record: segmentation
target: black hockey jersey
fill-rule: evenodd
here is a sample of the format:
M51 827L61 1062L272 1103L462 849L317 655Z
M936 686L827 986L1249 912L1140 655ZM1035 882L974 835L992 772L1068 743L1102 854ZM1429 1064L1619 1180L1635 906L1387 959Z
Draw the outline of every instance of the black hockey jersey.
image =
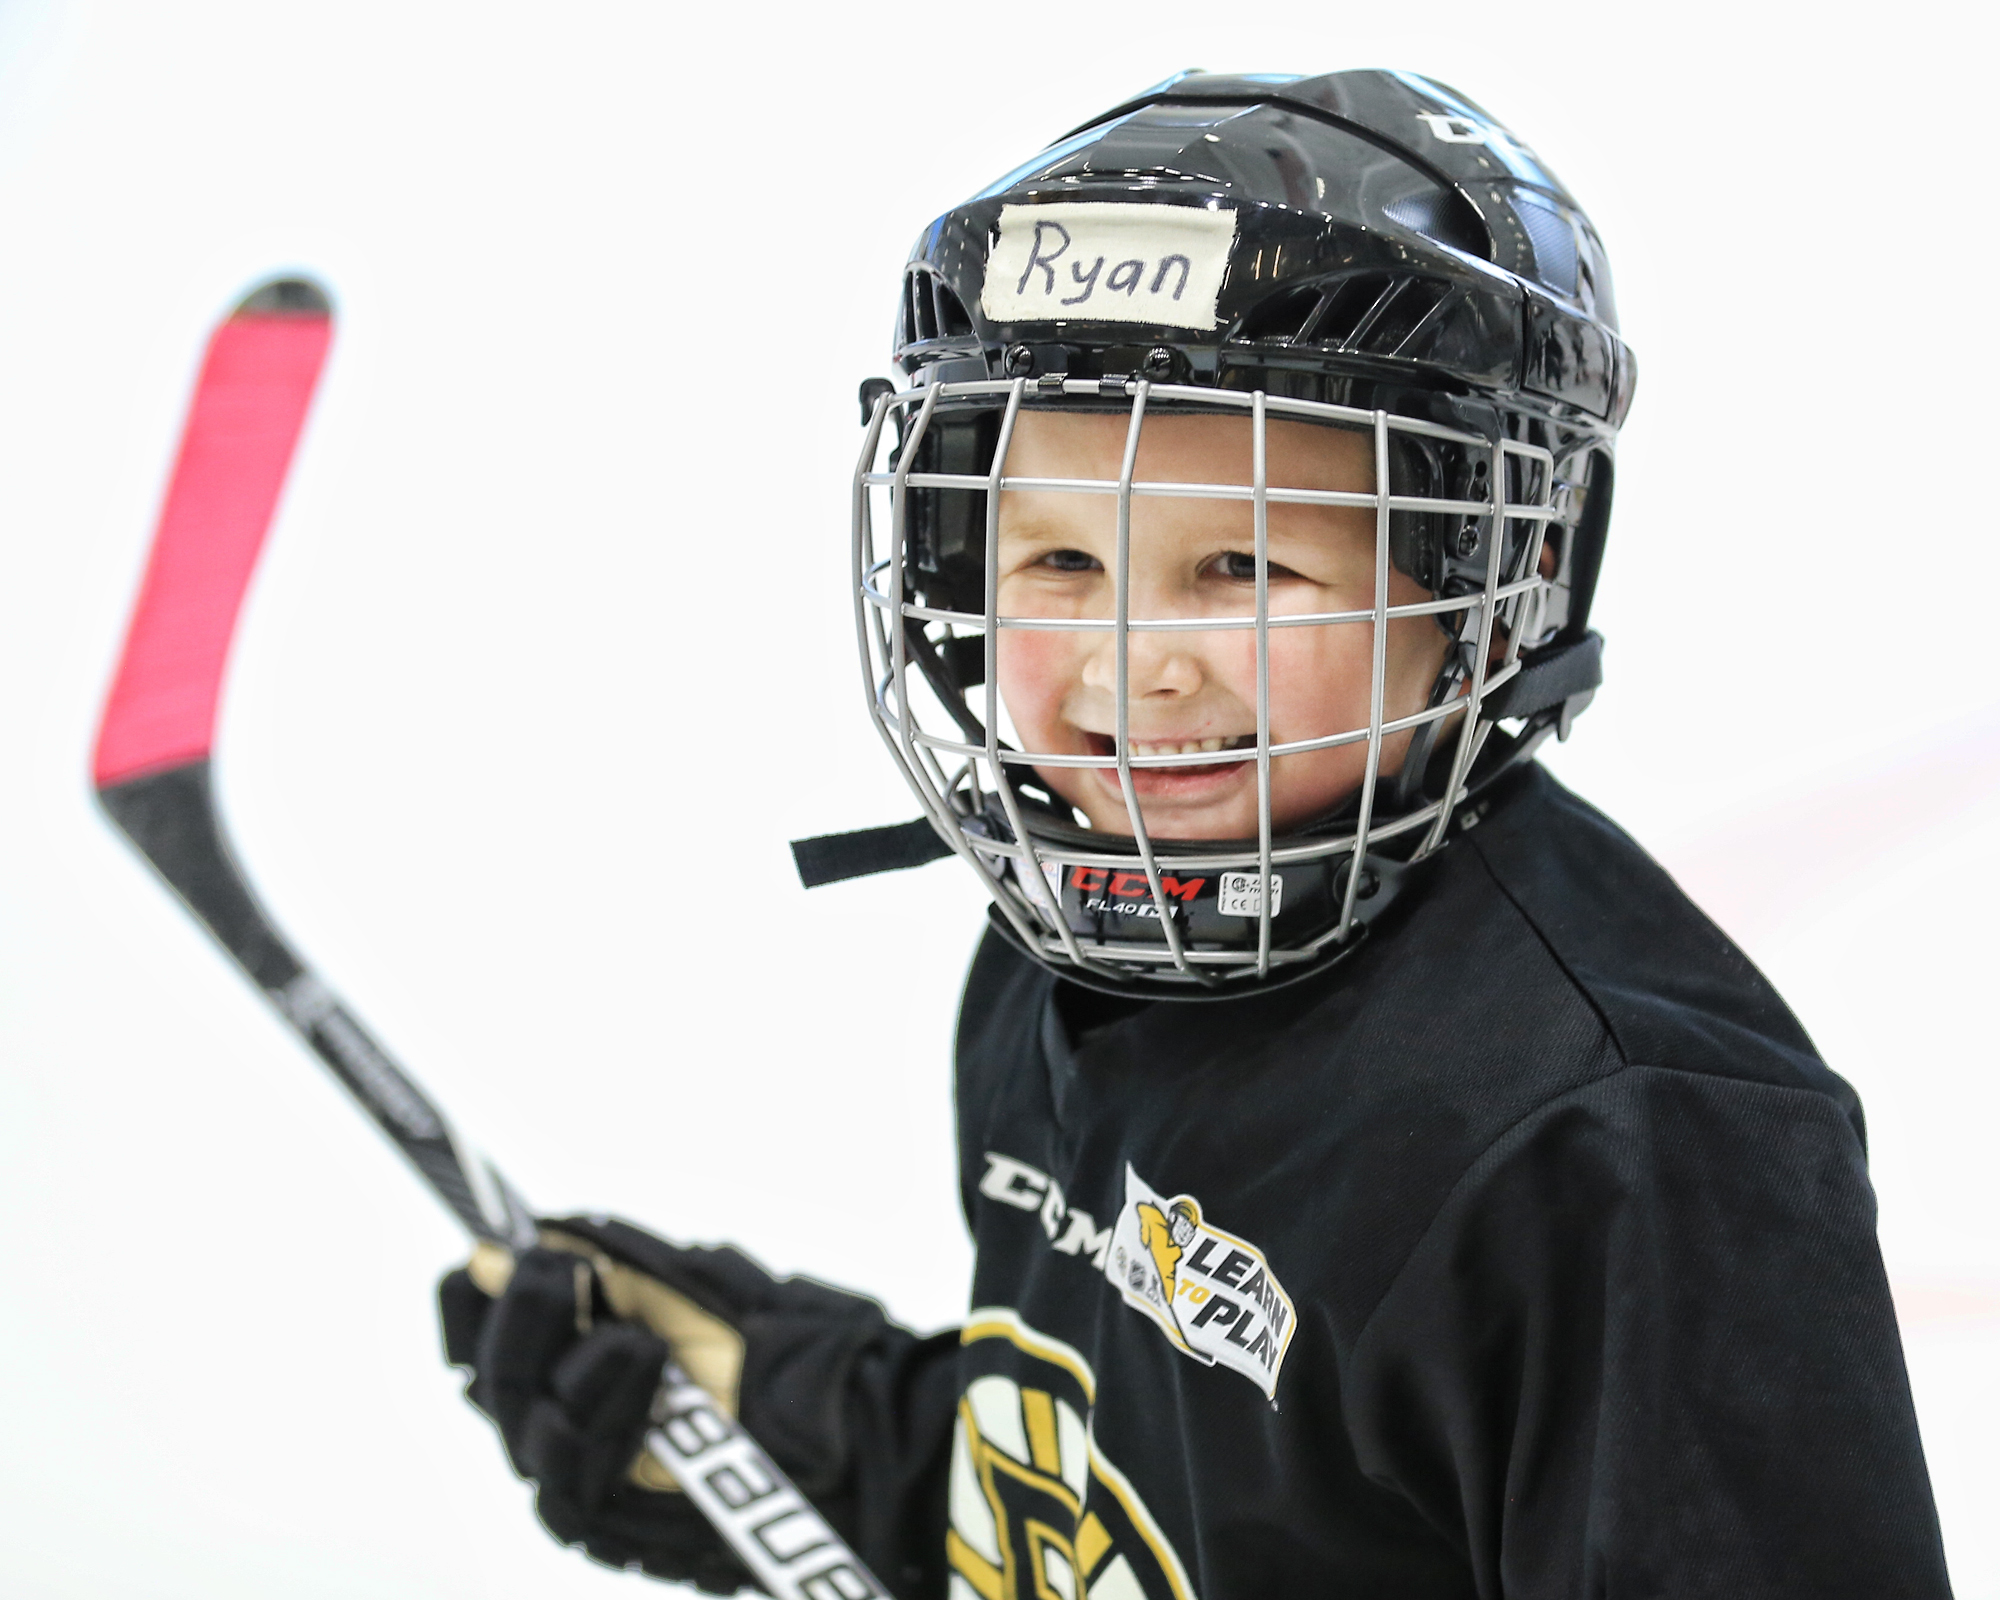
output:
M989 936L970 974L960 1026L958 1087L964 1202L978 1248L972 1311L963 1332L945 1537L952 1600L1205 1600L1764 1596L1947 1597L1941 1547L1874 1225L1859 1106L1761 976L1628 838L1536 768L1511 784L1483 823L1425 867L1426 879L1354 957L1316 980L1232 1001L1122 1005L1084 995Z

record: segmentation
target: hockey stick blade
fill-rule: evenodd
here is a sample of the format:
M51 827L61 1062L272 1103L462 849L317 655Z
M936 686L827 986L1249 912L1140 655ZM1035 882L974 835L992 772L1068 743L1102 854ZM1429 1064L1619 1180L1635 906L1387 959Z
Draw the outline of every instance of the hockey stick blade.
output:
M258 902L231 855L214 803L209 766L223 676L241 605L275 511L331 339L332 307L319 286L289 277L261 285L216 329L206 352L134 611L98 731L92 777L105 811L467 1227L480 1237L510 1245L533 1239L532 1220L498 1175L460 1147L447 1120L290 949Z
M331 303L316 284L288 277L260 286L219 326L209 344L95 746L93 785L105 812L475 1238L512 1253L537 1242L533 1215L495 1168L463 1147L444 1115L284 941L234 857L215 802L210 766L221 686L241 604L272 520L332 335ZM671 1360L665 1366L646 1444L767 1591L783 1600L886 1600L887 1592L762 1449Z

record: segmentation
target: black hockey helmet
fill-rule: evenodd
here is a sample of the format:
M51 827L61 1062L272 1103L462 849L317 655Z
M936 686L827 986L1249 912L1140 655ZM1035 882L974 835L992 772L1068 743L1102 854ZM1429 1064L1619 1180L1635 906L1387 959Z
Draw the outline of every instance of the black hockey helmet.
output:
M924 229L905 269L893 353L908 383L863 385L869 433L856 481L855 571L865 667L877 722L941 840L981 873L1004 931L1039 960L1105 989L1191 995L1302 974L1336 959L1392 898L1410 866L1475 818L1480 791L1581 710L1598 683L1599 641L1586 625L1610 511L1613 439L1632 398L1634 362L1617 332L1606 255L1588 218L1539 158L1483 110L1445 86L1405 72L1356 71L1317 76L1181 74L1095 118ZM1129 772L1188 760L1115 751L1132 835L1087 827L1004 733L1005 709L988 683L999 629L1033 624L996 612L991 531L1007 477L1005 444L1022 409L1120 410L1133 422L1181 411L1301 421L1371 433L1387 476L1373 485L1382 551L1432 602L1324 618L1327 627L1431 615L1453 641L1423 714L1384 724L1379 681L1370 724L1309 742L1367 744L1366 782L1329 814L1274 836L1265 777L1257 840L1149 840ZM1255 743L1219 757L1268 765L1308 745L1275 743L1263 708ZM1068 485L1121 498L1187 491L1188 485L1136 484L1126 478ZM1383 739L1412 735L1399 772L1379 768ZM1094 623L1116 635L1120 661L1141 618ZM1267 488L1247 483L1224 493L1262 504ZM1259 611L1269 573L1257 556Z

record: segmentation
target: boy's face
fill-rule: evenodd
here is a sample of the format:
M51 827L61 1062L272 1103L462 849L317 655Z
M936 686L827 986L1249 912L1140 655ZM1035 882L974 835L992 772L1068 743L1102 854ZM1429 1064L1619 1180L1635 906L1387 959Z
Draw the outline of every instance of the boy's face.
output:
M1257 726L1255 630L1134 631L1129 634L1129 729L1135 757L1255 747ZM1255 616L1253 509L1249 500L1145 496L1131 500L1130 617L1140 619ZM1002 616L1057 619L1113 617L1117 516L1112 494L1008 491L999 510L998 609ZM1111 757L1116 747L1116 644L1112 631L999 630L996 683L1025 750ZM1375 583L1375 513L1371 508L1268 504L1269 614L1273 615L1372 609ZM1357 622L1269 630L1270 737L1274 746L1368 726L1373 624ZM1148 832L1160 838L1244 839L1258 834L1256 763L1241 761L1131 771ZM1129 425L1125 415L1021 412L1005 468L1009 477L1118 479ZM1159 416L1144 423L1134 479L1248 485L1253 479L1249 418ZM1373 493L1373 441L1365 434L1273 419L1267 423L1267 480L1270 486ZM1305 823L1353 794L1365 776L1366 744L1362 741L1271 761L1271 824L1279 833ZM1449 643L1427 615L1388 623L1384 721L1422 710ZM1037 768L1041 779L1106 833L1132 833L1115 768ZM1395 606L1429 598L1413 579L1391 569L1388 600ZM1411 735L1384 739L1382 771L1397 771Z

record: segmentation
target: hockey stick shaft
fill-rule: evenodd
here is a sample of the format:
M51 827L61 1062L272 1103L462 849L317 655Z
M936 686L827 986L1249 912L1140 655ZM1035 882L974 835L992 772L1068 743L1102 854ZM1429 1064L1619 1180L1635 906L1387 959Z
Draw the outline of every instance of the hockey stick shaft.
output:
M495 1170L464 1147L443 1112L392 1059L285 941L255 897L231 853L215 807L208 761L201 759L98 790L99 801L116 824L195 916L474 1237L514 1250L534 1244L535 1226L528 1209Z
M442 1112L293 951L258 901L222 827L209 772L216 711L236 618L277 503L332 333L331 307L317 286L289 278L262 286L221 325L210 344L98 737L93 781L107 814L477 1241L511 1253L536 1243L533 1216L495 1168L465 1148ZM871 1600L887 1592L741 1426L669 1359L644 1443L766 1590L781 1600Z

